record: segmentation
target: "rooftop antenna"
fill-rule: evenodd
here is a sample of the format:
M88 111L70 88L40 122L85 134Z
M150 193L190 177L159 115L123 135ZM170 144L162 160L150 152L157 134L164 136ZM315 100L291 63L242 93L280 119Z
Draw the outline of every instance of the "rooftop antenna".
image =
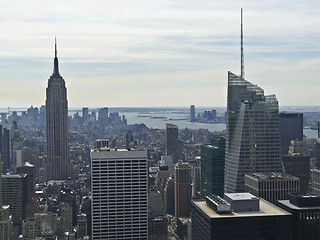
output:
M243 10L241 7L241 79L244 79L245 75L244 77L244 59L243 44Z

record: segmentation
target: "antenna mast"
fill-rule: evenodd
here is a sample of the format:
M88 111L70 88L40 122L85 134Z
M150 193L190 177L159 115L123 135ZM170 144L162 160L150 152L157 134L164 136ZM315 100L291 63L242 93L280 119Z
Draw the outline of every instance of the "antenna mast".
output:
M245 75L244 77L244 59L243 44L243 10L241 7L241 79L244 79Z

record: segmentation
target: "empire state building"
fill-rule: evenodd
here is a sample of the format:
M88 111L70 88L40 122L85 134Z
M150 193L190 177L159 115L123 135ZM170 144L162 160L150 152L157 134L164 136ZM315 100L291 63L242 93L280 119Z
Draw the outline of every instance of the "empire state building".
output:
M69 176L69 169L70 167L68 155L68 108L67 93L64 80L59 72L57 53L57 45L55 40L55 49L54 68L53 73L48 80L48 86L46 89L46 128L47 150L46 168L47 180L66 180Z

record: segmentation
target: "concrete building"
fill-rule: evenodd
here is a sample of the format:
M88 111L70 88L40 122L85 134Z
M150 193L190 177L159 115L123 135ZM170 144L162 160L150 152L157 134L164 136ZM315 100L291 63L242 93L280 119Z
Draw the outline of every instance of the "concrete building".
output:
M281 143L281 147L282 155L286 154L288 153L291 140L303 140L303 114L299 113L287 113L283 112L279 114L280 122L280 127Z
M264 96L264 89L228 71L228 88L227 111L226 138L226 152L225 175L225 192L243 192L245 188L244 178L246 173L261 172L282 172L282 165L280 143L280 137L279 114L278 101L275 95Z
M10 130L9 130L6 125L4 128L3 126L2 133L1 149L2 167L2 172L5 173L11 168L10 153Z
M294 240L306 240L304 239L312 240L316 240L320 239L320 197L313 195L289 194L289 200L278 200L277 205L286 211L292 214L292 227L293 225L292 238Z
M188 163L177 163L176 167L175 168L175 179L174 177L175 185L175 222L177 223L178 218L183 217L188 218L186 217L190 217L191 197L191 169Z
M70 175L70 169L68 149L68 111L67 90L65 86L65 81L60 74L59 70L57 52L57 46L55 43L55 48L54 69L52 74L48 81L48 86L46 90L46 128L47 148L46 171L46 176L47 180L67 180Z
M101 148L91 150L91 171L92 213L92 239L148 239L148 209L147 154L147 150L129 149L115 149Z
M14 230L15 234L21 234L21 230L22 222L25 217L25 207L27 203L28 197L27 178L27 174L10 174L6 175L2 175L2 205L10 205L10 214L12 214L12 218Z
M10 215L10 206L8 205L2 205L4 206L0 207L0 239L7 240L13 240L13 228L12 215Z
M224 193L224 182L225 160L225 138L210 138L210 144L201 146L201 198L205 198L207 196L211 196L212 194L217 195L223 197Z
M175 215L175 184L173 176L171 178L170 176L167 180L164 191L164 199L165 211L166 213L171 215Z
M274 204L277 200L287 199L289 193L295 193L300 192L300 182L299 178L286 174L267 173L261 174L263 173L254 173L250 174L245 174L245 191L250 193L257 197L260 197Z
M101 108L99 111L98 118L98 122L100 127L105 127L108 123L108 107L103 107L105 108Z
M271 239L278 240L292 240L291 231L292 233L291 219L292 215L263 199L259 199L248 193L234 193L230 194L225 194L225 200L220 198L212 198L208 197L204 200L192 201L192 240L210 240L208 239L230 240L235 239L240 240L257 240L255 239L267 240Z
M314 195L315 193L315 195L320 197L320 169L314 168L316 169L311 169L311 190Z

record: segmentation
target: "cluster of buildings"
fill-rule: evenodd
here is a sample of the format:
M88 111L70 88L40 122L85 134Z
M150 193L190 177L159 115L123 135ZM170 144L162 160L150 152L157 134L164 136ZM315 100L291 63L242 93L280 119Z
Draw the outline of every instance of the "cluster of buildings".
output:
M265 95L262 88L244 79L243 66L240 76L228 72L228 97L225 133L210 133L206 130L193 131L186 129L180 131L176 125L167 122L165 130L151 129L142 124L128 126L125 118L116 113L109 113L109 108L101 108L97 116L96 112L83 107L81 116L77 113L72 117L68 116L67 91L64 80L59 72L57 53L55 48L54 70L48 81L46 92L46 106L39 109L33 107L20 117L15 112L11 116L1 115L0 138L1 169L0 182L0 239L42 240L129 239L258 239L320 239L320 143L303 139L303 113L279 113L279 105L275 95ZM216 113L213 109L197 117L210 121L216 121ZM190 109L190 121L196 121L194 105ZM46 132L40 130L42 125Z

